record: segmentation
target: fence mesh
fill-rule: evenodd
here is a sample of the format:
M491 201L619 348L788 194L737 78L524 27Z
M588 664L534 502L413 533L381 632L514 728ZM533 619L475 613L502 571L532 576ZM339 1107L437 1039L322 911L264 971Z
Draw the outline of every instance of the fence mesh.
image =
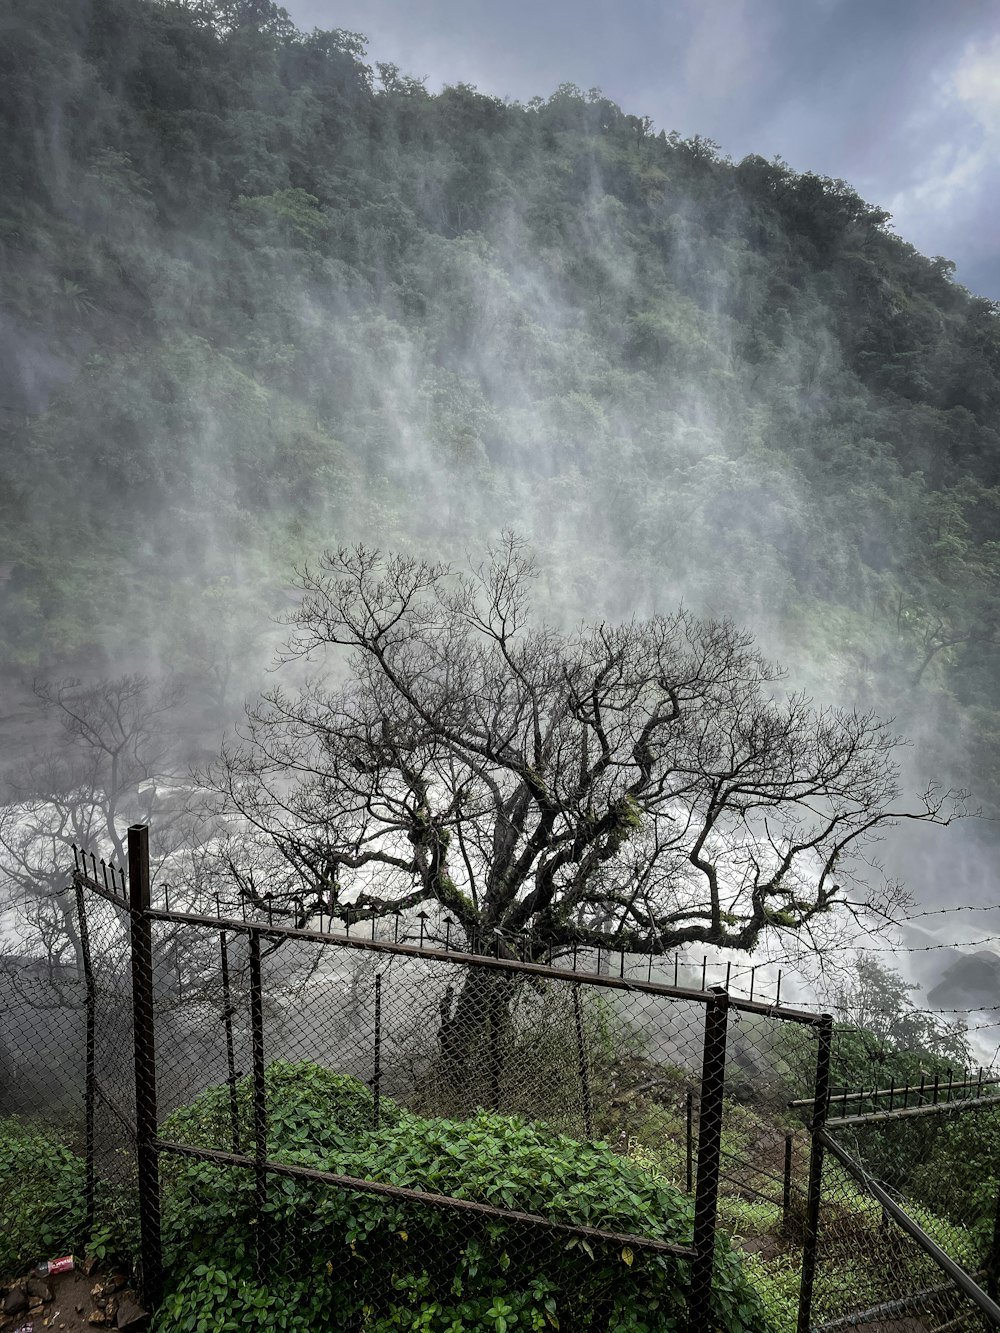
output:
M462 954L446 923L421 916L303 931L269 918L247 922L236 905L160 891L156 908L130 917L123 876L101 885L85 860L76 884L79 932L73 964L26 962L0 970L2 1113L56 1124L89 1165L88 1209L98 1237L142 1272L140 1253L160 1229L167 1304L250 1324L278 1305L316 1327L608 1329L730 1326L770 1333L796 1328L818 1205L819 1228L809 1327L891 1329L893 1333L985 1326L979 1307L865 1187L875 1178L976 1281L995 1283L999 1107L988 1084L948 1092L978 1101L924 1116L909 1092L905 1117L858 1118L888 1109L884 1098L834 1093L830 1126L861 1176L829 1157L810 1207L811 1132L824 1055L819 1017L765 1002L757 968L747 978L754 1000L703 989L731 978L728 966L595 952L541 957L518 941L495 938L490 956ZM138 1043L134 1029L132 946L137 919L149 934L148 1003L140 998ZM146 1098L136 1105L136 1047L155 1048ZM158 1164L159 1199L149 1213L149 1162Z
M831 1132L857 1163L892 1195L950 1257L970 1273L983 1272L988 1267L995 1244L1000 1173L997 1158L1000 1147L1000 1101L990 1097L967 1098L941 1107L912 1108L896 1113L880 1111L864 1122L830 1123Z
M817 1026L790 1021L779 1008L770 1013L742 1010L737 1002L731 1010L727 1048L726 1093L721 1150L718 1226L736 1248L765 1307L769 1328L793 1330L796 1324L805 1229L810 1147L808 1131L817 1064Z
M819 1251L812 1307L812 1327L825 1333L855 1328L934 1333L946 1329L992 1330L996 1327L967 1294L875 1199L865 1185L828 1156L824 1169Z
M136 1163L136 1114L129 919L125 901L88 894L83 915L88 945L87 965L92 977L94 1038L92 1078L84 1083L84 1109L92 1108L96 1222L111 1247L121 1250L134 1259L137 1254L135 1238L138 1214Z
M42 954L34 957L22 953L0 961L0 1116L35 1117L64 1132L70 1141L81 1147L84 1133L83 1106L78 1092L83 1085L86 1044L86 984L71 962L53 962Z
M702 1080L706 1005L634 990L622 961L616 977L509 967L501 960L396 952L385 940L314 937L160 918L152 926L164 1256L168 1269L181 1253L239 1276L247 1289L312 1309L311 1301L353 1309L369 1328L398 1327L404 1311L436 1320L427 1327L492 1327L497 1320L539 1327L610 1328L649 1309L663 1321L685 1307L694 1234L694 1206L687 1200L688 1118L688 1094ZM234 1264L240 1235L254 1241Z

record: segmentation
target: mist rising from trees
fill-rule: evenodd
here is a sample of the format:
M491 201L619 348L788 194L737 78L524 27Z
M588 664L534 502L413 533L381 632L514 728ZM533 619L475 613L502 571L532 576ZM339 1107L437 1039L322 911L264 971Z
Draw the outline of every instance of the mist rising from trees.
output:
M995 307L954 285L948 260L922 258L851 187L751 157L735 165L704 140L683 141L600 96L566 86L527 105L507 105L461 85L433 96L399 69L367 66L362 39L346 32L301 34L269 3L39 2L16 7L0 42L0 432L0 621L6 675L97 678L136 668L185 683L192 726L205 736L257 686L294 566L320 549L357 539L461 561L510 525L534 543L550 613L565 621L671 612L679 602L751 625L822 700L876 707L918 738L913 767L996 801L998 723L994 640L997 614L1000 355Z

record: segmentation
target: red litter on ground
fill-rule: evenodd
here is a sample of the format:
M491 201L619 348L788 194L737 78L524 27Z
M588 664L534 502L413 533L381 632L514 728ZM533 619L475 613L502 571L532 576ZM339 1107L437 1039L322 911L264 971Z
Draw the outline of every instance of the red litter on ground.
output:
M74 1260L72 1255L67 1255L38 1264L35 1269L35 1273L42 1276L52 1275L72 1270L74 1266ZM15 1330L15 1333L20 1333L20 1330Z

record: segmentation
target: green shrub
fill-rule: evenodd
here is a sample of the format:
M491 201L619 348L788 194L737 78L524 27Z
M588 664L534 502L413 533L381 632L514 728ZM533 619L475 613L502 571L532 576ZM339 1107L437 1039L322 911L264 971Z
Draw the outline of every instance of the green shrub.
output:
M310 1165L340 1162L373 1124L373 1096L358 1079L334 1073L311 1062L277 1062L265 1070L266 1142L270 1158ZM253 1219L256 1207L253 1175L243 1168L229 1168L165 1153L160 1155L160 1173L163 1190L163 1239L167 1264L184 1263L190 1254L221 1263L249 1260L253 1251ZM232 1100L228 1084L206 1089L189 1105L175 1110L161 1125L161 1137L192 1146L230 1151L233 1147ZM255 1144L252 1081L244 1077L234 1087L239 1149L252 1156ZM391 1124L401 1114L393 1102L382 1098L380 1117ZM294 1186L290 1180L272 1181L272 1194ZM305 1234L297 1222L293 1223L299 1239ZM297 1199L304 1187L295 1185Z
M687 1264L670 1256L421 1203L285 1177L269 1178L265 1211L267 1270L261 1280L255 1261L256 1202L253 1172L180 1159L172 1164L164 1189L164 1241L176 1281L156 1320L157 1333L222 1330L249 1322L275 1329L423 1330L434 1333L551 1329L665 1333L686 1325ZM539 1125L483 1112L467 1121L430 1119L388 1108L388 1125L370 1131L363 1087L308 1066L283 1066L268 1082L270 1153L287 1162L543 1215L554 1220L684 1243L691 1239L692 1202L602 1144L583 1144ZM740 1333L765 1327L762 1308L728 1243L720 1239L714 1315L717 1327ZM171 1118L178 1138L228 1133L228 1091L213 1090ZM329 1109L334 1102L345 1113L338 1127Z
M908 1188L911 1202L926 1206L941 1218L970 1228L977 1262L981 1262L991 1245L1000 1181L997 1148L1000 1137L1000 1112L982 1107L945 1113L947 1120L934 1126L937 1135L927 1138L923 1152L909 1173Z
M13 1276L35 1261L71 1251L84 1240L85 1212L84 1164L51 1129L27 1126L15 1119L0 1119L0 1277Z
M308 1061L294 1063L275 1061L265 1070L265 1090L268 1151L273 1157L293 1148L309 1147L323 1152L340 1150L373 1127L375 1101L369 1089L357 1079L336 1073ZM159 1133L166 1139L198 1147L233 1151L233 1101L228 1084L205 1089L193 1102L172 1112L163 1122ZM253 1155L255 1140L252 1079L244 1077L235 1084L235 1102L239 1151ZM400 1113L392 1101L382 1098L380 1112L381 1123L392 1123Z

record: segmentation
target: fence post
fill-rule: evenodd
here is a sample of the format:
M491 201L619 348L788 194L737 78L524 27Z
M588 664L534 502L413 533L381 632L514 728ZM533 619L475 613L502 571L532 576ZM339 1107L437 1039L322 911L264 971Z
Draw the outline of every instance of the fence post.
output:
M593 1106L589 1075L580 991L580 983L573 982L572 995L577 1052L585 1137L590 1141L594 1137L593 1114Z
M797 1333L809 1333L812 1301L818 1245L824 1149L820 1130L824 1129L828 1115L833 1036L833 1017L824 1013L818 1026L818 1043L811 1124L811 1144L806 1216L797 1325Z
M140 1242L143 1294L149 1306L155 1309L160 1300L162 1283L162 1265L160 1231L160 1207L157 1152L153 1145L157 1130L156 1084L153 991L153 965L151 925L148 913L150 905L150 879L147 825L132 825L127 831L134 1054L136 1097L136 1123Z
M232 1145L233 1152L238 1154L242 1151L239 1118L233 1025L233 1012L226 933L224 929L220 931L220 950L221 976L223 991L224 1021L230 1106Z
M86 1230L89 1235L93 1230L95 1211L95 1141L96 1039L96 996L83 885L76 881L75 892L79 929L81 956L84 973L86 999L85 1108L85 1198Z
M261 964L259 931L253 927L249 933L249 965L253 1084L253 1107L255 1138L256 1251L258 1275L262 1277L266 1263L269 1236L265 1209L267 1198L267 1173L264 1165L267 1155L267 1122Z
M712 1292L720 1163L729 997L723 987L712 987L713 999L706 1004L703 1062L699 1108L699 1126L693 1245L695 1256L692 1265L689 1304L689 1333L707 1333L712 1327L710 1308Z

